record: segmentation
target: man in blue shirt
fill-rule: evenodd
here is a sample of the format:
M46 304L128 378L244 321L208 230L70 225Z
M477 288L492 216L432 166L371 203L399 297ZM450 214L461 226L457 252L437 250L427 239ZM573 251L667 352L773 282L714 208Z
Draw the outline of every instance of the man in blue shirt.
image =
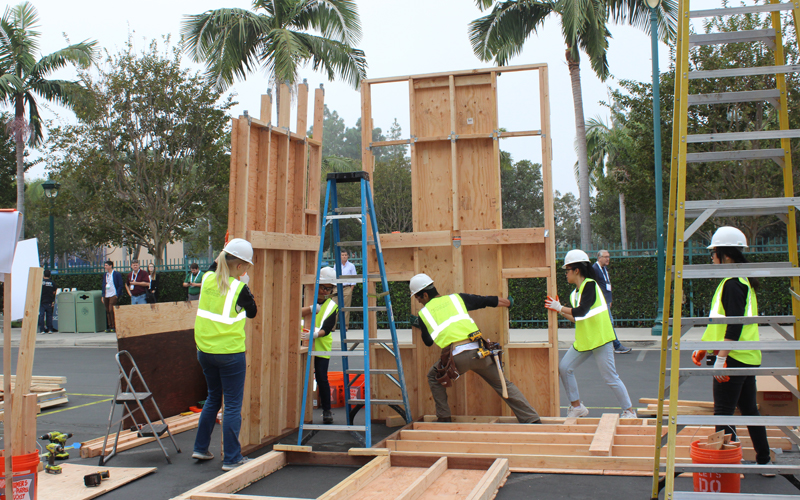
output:
M610 254L607 250L603 249L598 251L596 261L593 265L593 269L597 284L603 292L608 308L609 315L613 326L614 319L611 311L612 301L612 288L607 269L610 262ZM629 353L632 349L622 345L618 338L614 338L613 344L615 353L620 354Z

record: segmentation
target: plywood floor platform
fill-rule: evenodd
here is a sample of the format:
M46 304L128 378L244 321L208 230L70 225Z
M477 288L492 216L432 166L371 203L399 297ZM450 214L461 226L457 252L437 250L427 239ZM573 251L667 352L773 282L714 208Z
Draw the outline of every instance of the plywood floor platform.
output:
M61 464L63 472L57 475L40 472L38 476L38 498L45 499L74 500L87 500L95 498L128 483L157 470L155 467L147 468L103 467L64 463ZM98 487L86 487L83 480L84 476L101 470L109 470L109 478L102 481Z

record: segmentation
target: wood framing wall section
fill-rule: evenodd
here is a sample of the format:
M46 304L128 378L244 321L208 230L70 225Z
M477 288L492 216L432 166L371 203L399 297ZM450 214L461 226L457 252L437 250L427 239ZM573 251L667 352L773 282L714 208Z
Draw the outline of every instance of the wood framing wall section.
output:
M372 174L374 170L373 148L399 144L409 144L411 162L413 233L380 235L389 280L405 281L421 271L430 274L442 294L463 292L508 297L508 278L546 277L548 294L555 295L556 284L549 97L547 65L533 65L367 80L361 81L363 169ZM506 375L520 388L541 415L559 415L557 328L555 313L549 312L548 343L510 344L508 309L488 308L471 313L485 337L506 345ZM538 136L541 140L545 228L503 229L500 172L500 137ZM536 72L540 113L538 129L500 133L498 114L497 82L499 74L518 71ZM405 81L409 84L410 139L372 142L372 85ZM427 372L439 357L439 348L426 348L415 331L412 346L401 347L406 379L413 415L433 413L434 405L427 384ZM456 415L510 415L507 407L491 388L470 371L448 391L450 405ZM373 397L398 397L399 391L388 382L378 379L373 382ZM389 369L392 358L376 347L376 366ZM384 418L392 413L387 408L376 407L372 418ZM370 261L370 272L378 272L374 249ZM374 314L370 320L371 336L376 336ZM536 99L535 94L520 92L521 96ZM412 310L415 314L420 307L412 300Z
M322 87L314 91L314 139L306 137L309 88L304 82L297 89L296 133L291 131L291 95L286 84L279 87L278 126L271 124L272 95L261 96L260 119L245 115L233 120L228 236L248 239L254 245L254 262L249 285L258 303L259 315L246 323L247 374L242 412L243 418L240 440L246 451L271 441L299 425L305 349L300 348L300 314L304 277L314 272L319 242L319 181L321 174L321 154L324 93Z

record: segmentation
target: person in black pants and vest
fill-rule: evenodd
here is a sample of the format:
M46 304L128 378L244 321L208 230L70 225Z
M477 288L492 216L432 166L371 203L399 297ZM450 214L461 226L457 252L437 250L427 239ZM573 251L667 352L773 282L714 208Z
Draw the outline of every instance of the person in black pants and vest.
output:
M612 301L612 288L607 269L610 262L610 255L607 250L602 249L598 251L596 261L593 265L595 277L597 283L604 295L608 308L609 315L611 319L612 327L614 322L613 315L611 311ZM622 345L617 336L614 329L615 338L613 341L613 346L615 354L631 353L632 349Z
M38 321L38 326L41 333L48 333L57 332L52 323L54 308L54 303L56 295L56 288L52 279L50 270L45 270L43 274L41 299L40 300L40 311Z

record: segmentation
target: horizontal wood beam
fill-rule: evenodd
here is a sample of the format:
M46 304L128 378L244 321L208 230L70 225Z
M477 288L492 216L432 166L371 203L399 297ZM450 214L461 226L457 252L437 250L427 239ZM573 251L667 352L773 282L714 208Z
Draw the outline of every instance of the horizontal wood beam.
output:
M150 304L146 306L138 305L117 306L115 313L116 321L116 335L117 339L134 337L167 332L174 332L194 329L198 301L183 301L178 302Z
M536 64L511 66L506 66L478 69L450 72L425 74L391 77L371 79L366 79L362 80L362 84L370 84L389 83L406 81L410 79L422 79L438 77L448 77L452 75L456 77L467 75L475 75L497 73L536 70L547 67L547 63L540 63Z
M619 423L619 414L603 414L597 428L597 430L591 443L589 450L592 455L607 456L611 456L614 443L614 439L617 427Z
M271 132L289 137L294 141L306 143L305 142L312 143L321 147L321 142L317 140L313 140L302 134L292 132L288 129L275 126L270 123L272 122L267 122L260 119L249 116L240 115L239 120L248 120L248 122L251 126L255 125L256 127L269 129Z
M227 473L217 477L173 499L174 500L187 500L201 498L203 493L213 493L231 494L285 466L286 462L286 453L271 451Z
M550 268L546 267L534 267L530 268L506 268L502 269L502 277L506 279L523 278L545 278L550 276Z
M261 231L247 230L247 238L251 243L254 249L282 250L299 251L319 251L320 236L292 234Z
M544 243L544 228L521 228L519 229L464 230L459 232L447 231L438 231L384 234L380 236L382 249L425 247L443 247L452 245L454 237L460 236L462 246L480 245L531 244ZM548 269L548 277L550 268L529 268L533 269Z

